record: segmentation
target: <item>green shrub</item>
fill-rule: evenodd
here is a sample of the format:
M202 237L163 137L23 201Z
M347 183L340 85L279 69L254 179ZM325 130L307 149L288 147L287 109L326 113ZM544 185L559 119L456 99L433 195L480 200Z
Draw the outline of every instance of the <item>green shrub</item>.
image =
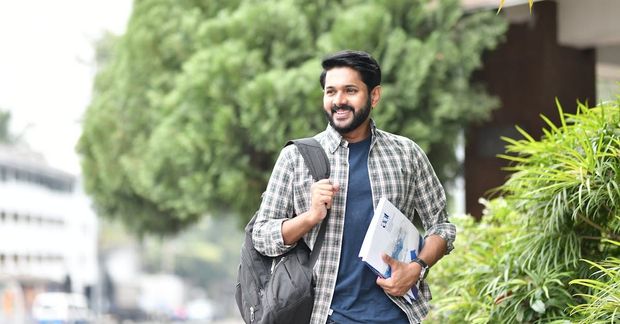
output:
M435 295L433 302L434 310L430 315L426 322L441 323L484 323L488 322L492 306L494 302L492 295L482 294L496 273L501 273L510 261L504 251L511 250L512 242L504 237L512 236L520 231L520 225L516 222L519 218L503 199L498 199L489 202L481 200L486 206L482 220L478 223L469 215L453 217L452 221L457 227L458 233L454 252L434 266L429 279L435 292L439 291L441 295Z
M583 294L579 295L584 298L586 302L572 307L571 315L580 318L579 323L615 323L620 322L620 259L617 257L610 257L601 262L585 261L589 264L596 270L591 279L577 279L570 282L570 284L578 285L589 288L590 293ZM604 240L615 246L620 246L620 242Z
M459 218L455 219L459 232L454 253L433 268L431 286L439 285L442 295L434 297L435 309L427 321L439 323L534 323L563 322L579 320L576 316L582 316L585 324L600 317L584 315L597 307L601 309L601 318L610 319L618 307L600 301L618 296L617 279L602 281L619 268L611 264L618 259L610 259L593 269L581 259L591 260L589 265L620 256L618 246L603 243L609 239L618 240L620 229L618 218L620 212L620 100L591 108L580 103L577 114L565 114L559 107L561 124L556 126L543 116L548 125L541 140L536 140L517 126L524 138L520 140L504 138L508 143L507 154L500 156L513 162L508 169L514 172L498 192L504 197L486 203L486 211L480 223ZM576 278L589 278L596 269L606 275L569 283ZM592 281L602 282L616 290L611 293Z

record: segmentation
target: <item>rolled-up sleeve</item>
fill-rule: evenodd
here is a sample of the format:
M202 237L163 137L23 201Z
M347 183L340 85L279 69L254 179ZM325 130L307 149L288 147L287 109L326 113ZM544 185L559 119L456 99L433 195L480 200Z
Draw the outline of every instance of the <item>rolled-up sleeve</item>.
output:
M447 249L446 254L449 254L454 248L453 244L456 237L456 226L453 224L448 222L444 223L437 224L433 226L426 232L426 236L433 235L438 235L444 239L447 243Z
M283 240L282 233L282 222L293 216L293 189L292 185L294 168L293 167L293 156L295 147L292 145L284 148L280 154L273 170L265 192L263 193L262 200L255 222L252 236L255 249L264 255L274 257L282 254L291 249L295 245L286 245Z
M433 169L431 164L426 155L415 143L414 145L414 159L417 166L415 175L414 202L414 206L420 217L426 232L426 236L434 235L438 235L444 239L447 243L447 250L446 254L450 253L454 248L453 244L456 237L456 226L450 223L448 218L446 198L444 190Z

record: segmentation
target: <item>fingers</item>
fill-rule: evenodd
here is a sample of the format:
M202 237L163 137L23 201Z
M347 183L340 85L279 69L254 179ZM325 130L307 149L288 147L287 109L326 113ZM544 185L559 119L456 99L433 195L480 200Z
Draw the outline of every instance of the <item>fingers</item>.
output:
M319 192L319 194L316 199L317 199L318 205L327 209L331 209L332 203L332 198L331 194L320 194Z
M395 296L404 296L410 288L403 286L397 282L394 278L386 278L378 277L376 281L377 285L379 285L384 291L390 295Z
M411 288L417 278L412 278L405 264L395 259L384 253L382 253L382 259L391 269L391 278L385 278L377 277L376 283L387 293L393 296L404 296Z
M327 179L323 179L318 181L311 186L312 202L313 206L318 207L319 205L324 206L328 209L331 209L333 199L339 188L339 184L332 184L331 180Z
M310 220L315 224L321 221L327 214L327 210L332 208L333 200L339 189L339 185L335 183L333 185L330 179L322 179L312 184L310 189L311 193Z
M340 185L335 180L332 184L332 181L329 179L321 179L313 184L313 186L316 185L327 188L329 188L334 191L338 191L340 187Z
M311 188L315 188L319 190L329 191L335 194L335 193L339 191L340 187L340 185L336 182L332 183L330 179L323 179L314 183Z
M388 264L391 268L394 268L396 265L397 260L394 259L385 253L382 253L382 258L384 262Z
M385 279L379 276L378 276L376 280L377 285L378 285L385 290L389 288L389 284L388 279Z
M395 280L391 278L387 278L377 277L376 283L387 293L393 296L403 296L406 292L406 290L403 290L401 286L400 288L395 281Z

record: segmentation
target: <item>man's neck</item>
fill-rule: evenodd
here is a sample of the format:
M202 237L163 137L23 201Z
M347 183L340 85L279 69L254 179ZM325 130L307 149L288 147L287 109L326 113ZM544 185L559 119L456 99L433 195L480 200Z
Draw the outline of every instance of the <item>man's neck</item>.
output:
M344 139L348 141L347 142L351 143L355 143L360 142L364 140L369 136L371 131L370 128L370 119L367 119L364 123L355 129L347 133L343 134L341 134Z

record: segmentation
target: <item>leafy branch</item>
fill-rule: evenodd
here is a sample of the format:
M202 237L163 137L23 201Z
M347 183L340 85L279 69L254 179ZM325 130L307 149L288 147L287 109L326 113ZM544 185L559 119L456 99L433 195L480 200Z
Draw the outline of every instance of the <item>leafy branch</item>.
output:
M498 10L497 12L499 13L503 7L503 6L505 2L505 0L500 0L500 1L499 5ZM533 2L535 0L528 0L529 5L530 13L532 12Z

